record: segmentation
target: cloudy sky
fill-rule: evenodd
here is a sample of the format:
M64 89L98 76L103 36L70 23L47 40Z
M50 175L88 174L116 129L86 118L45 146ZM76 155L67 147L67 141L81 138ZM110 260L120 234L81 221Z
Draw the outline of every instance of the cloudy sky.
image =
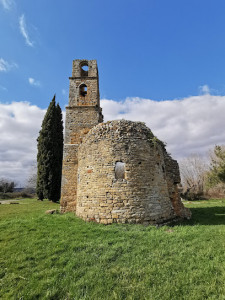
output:
M71 74L72 60L78 58L97 59L99 68L101 103L106 121L121 118L145 122L159 138L167 142L167 149L175 158L180 159L193 153L204 154L216 144L225 144L224 122L225 102L225 41L224 37L225 19L225 0L191 0L187 1L173 0L116 0L112 1L98 0L86 0L85 2L76 0L58 1L52 0L28 1L0 0L0 177L12 178L23 185L36 158L36 140L46 108L55 93L63 111L68 102L68 78Z

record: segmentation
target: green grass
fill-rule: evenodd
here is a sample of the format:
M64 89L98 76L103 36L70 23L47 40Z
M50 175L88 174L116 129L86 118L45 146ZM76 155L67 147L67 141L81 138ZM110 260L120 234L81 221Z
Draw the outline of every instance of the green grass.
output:
M166 226L157 228L152 226L145 227L141 225L112 225L106 226L93 223L86 223L70 213L62 215L58 214L46 215L45 210L59 207L60 205L46 201L42 202L33 199L19 200L20 205L0 204L0 265L1 299L107 299L158 299L162 300L187 299L225 299L225 200L215 200L188 202L185 205L191 208L194 217L190 220L172 227Z

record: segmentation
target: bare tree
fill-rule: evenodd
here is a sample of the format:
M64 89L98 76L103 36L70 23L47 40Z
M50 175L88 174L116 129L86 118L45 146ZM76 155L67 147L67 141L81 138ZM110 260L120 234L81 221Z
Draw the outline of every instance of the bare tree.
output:
M30 173L27 180L25 188L26 191L30 193L35 193L36 189L37 177L37 164L35 163L31 166L30 171Z
M185 158L179 162L181 176L181 180L183 189L182 193L185 198L192 199L192 200L202 198L205 192L205 188L207 173L209 169L209 163L207 159L200 156L201 155L195 154L193 154L188 157Z

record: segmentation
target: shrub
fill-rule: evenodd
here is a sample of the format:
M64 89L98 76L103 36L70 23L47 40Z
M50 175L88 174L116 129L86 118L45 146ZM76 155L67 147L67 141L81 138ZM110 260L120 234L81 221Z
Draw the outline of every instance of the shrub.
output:
M30 194L26 192L22 191L23 192L18 192L6 193L0 192L0 199L6 200L8 199L23 198L33 198L34 196L34 194Z

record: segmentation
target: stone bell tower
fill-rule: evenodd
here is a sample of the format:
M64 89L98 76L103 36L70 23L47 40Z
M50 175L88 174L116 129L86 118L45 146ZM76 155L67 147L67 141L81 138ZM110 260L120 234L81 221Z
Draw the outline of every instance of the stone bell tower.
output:
M99 80L98 75L97 60L77 60L73 60L72 77L69 78L70 81L69 98L69 104L66 108L65 136L64 143L62 178L61 199L60 203L62 212L69 211L76 211L77 184L77 172L78 162L77 157L79 144L81 143L84 136L93 127L99 123L103 122L102 110L100 107Z

